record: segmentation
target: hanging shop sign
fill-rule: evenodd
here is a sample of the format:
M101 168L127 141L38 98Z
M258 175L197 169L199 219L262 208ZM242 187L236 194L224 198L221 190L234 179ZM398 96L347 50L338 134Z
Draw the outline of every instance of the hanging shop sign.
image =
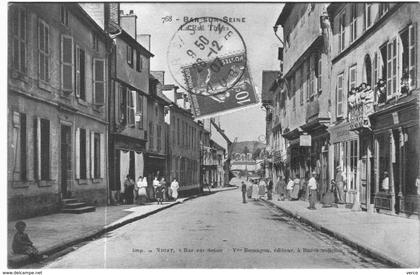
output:
M350 126L350 130L354 130L362 128L370 128L371 126L369 118L369 115L374 112L374 108L373 91L370 87L363 83L357 88L353 88L350 92L348 99L348 106L349 114L348 114Z
M300 146L309 147L311 147L311 135L303 134L305 135L301 135L299 139Z

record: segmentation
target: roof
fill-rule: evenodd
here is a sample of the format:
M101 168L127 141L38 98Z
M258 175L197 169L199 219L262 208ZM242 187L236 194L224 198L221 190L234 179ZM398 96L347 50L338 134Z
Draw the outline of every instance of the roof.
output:
M220 145L212 139L210 139L210 145L216 149L218 150L222 150L225 151L225 148Z
M154 57L154 55L149 51L145 48L136 40L124 30L122 28L121 30L121 34L117 37L120 37L125 41L129 43L137 49L148 57Z
M292 9L295 3L291 3L289 2L287 3L286 3L282 10L282 11L279 16L276 22L275 26L281 25L282 26L283 26L286 20L289 16Z

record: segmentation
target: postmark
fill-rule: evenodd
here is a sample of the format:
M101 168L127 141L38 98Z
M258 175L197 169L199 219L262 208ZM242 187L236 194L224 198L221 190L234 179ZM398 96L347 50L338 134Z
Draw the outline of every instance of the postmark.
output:
M246 47L243 39L239 32L230 24L222 19L210 17L201 17L192 19L180 26L172 38L169 45L168 52L168 66L171 74L178 85L190 93L210 96L224 93L231 89L240 81L246 70Z

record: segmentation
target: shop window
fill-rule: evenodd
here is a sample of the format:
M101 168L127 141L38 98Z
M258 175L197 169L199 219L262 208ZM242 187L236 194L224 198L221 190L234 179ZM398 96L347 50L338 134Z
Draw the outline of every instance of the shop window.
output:
M410 127L405 129L404 133L405 145L405 151L406 153L404 169L405 167L405 178L406 194L414 195L418 194L417 191L419 187L416 186L416 181L419 176L419 172L418 168L420 164L419 161L420 151L418 146L419 142L417 138L420 133L419 127Z
M339 15L338 34L338 51L341 52L345 49L345 13L344 11Z
M105 60L101 59L94 59L94 81L93 79L94 87L94 104L99 106L103 106L105 103Z
M416 88L416 29L414 25L410 25L400 33L400 37L402 44L402 50L401 54L402 64L402 77L409 77L409 81L408 84L410 89Z
M72 93L73 91L74 76L73 75L73 38L68 36L63 35L61 38L61 87L64 92Z
M11 15L12 21L13 46L12 60L13 68L23 73L27 72L26 71L27 53L26 54L27 41L26 37L27 25L27 16L26 9L20 8L14 8Z
M372 24L372 3L364 3L364 25L365 29L368 29Z
M351 5L351 10L350 27L350 43L356 40L357 36L357 5L358 4L354 3L352 4Z
M385 133L377 136L378 146L377 148L379 157L378 165L379 179L379 187L380 191L383 191L382 185L381 183L384 177L384 173L386 170L389 174L390 162L390 138L389 133Z
M339 76L338 74L337 82L337 86L336 107L336 112L337 118L343 116L343 100L344 96L343 85L343 79L344 75L342 72Z
M76 80L76 97L77 97L83 100L86 100L86 85L85 64L85 52L82 48L76 47L76 63L75 61L76 72L75 76Z
M49 27L44 21L40 20L38 22L38 64L39 62L38 71L39 79L46 82L49 82Z

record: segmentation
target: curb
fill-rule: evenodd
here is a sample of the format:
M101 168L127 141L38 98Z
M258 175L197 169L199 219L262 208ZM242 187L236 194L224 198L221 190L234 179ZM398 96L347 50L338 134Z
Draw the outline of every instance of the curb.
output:
M362 253L363 253L384 263L389 265L394 268L410 268L410 266L406 264L394 259L363 244L352 240L346 236L338 232L332 230L320 224L301 216L297 212L295 213L272 202L265 199L259 199L263 202L284 212L288 215L293 217L302 222L310 226L339 240Z
M86 241L92 240L106 233L114 230L128 224L147 217L189 200L191 200L203 196L205 196L225 191L234 190L232 189L214 191L211 193L202 193L179 199L179 200L167 205L162 207L132 218L123 221L119 223L115 224L111 226L105 226L101 229L92 232L83 236L77 237L70 241L64 242L49 248L40 251L40 254L46 255L50 255L69 247ZM18 268L34 262L29 256L25 255L15 256L15 259L8 259L8 268Z

